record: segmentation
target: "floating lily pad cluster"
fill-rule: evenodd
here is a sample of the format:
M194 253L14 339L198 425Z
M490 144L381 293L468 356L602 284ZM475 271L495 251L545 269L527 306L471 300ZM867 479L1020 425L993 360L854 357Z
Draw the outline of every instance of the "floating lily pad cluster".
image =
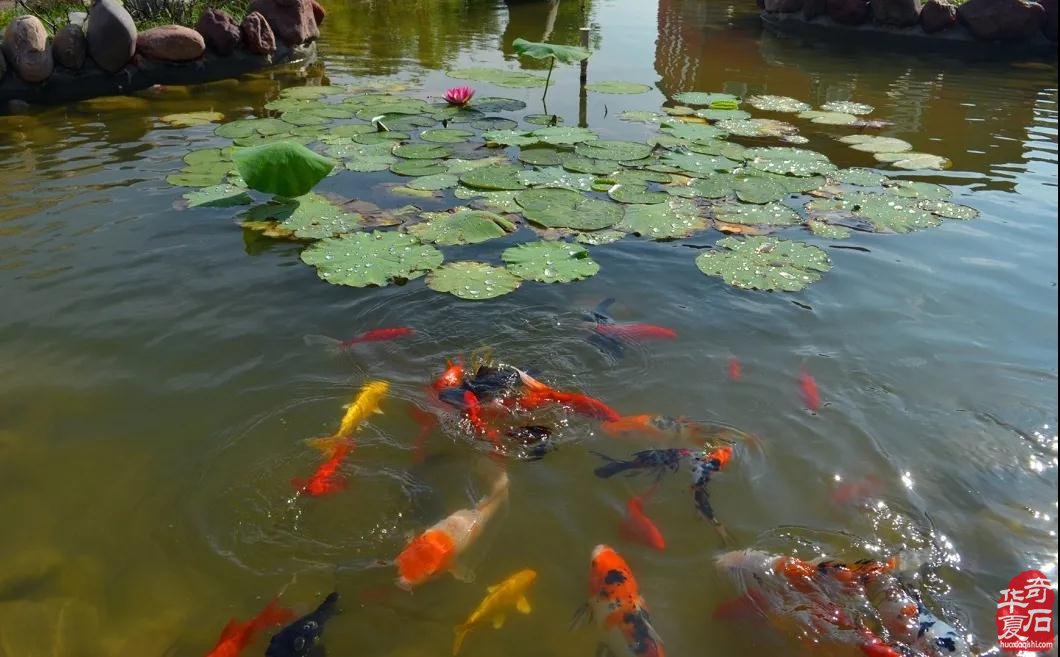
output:
M593 276L601 269L589 250L627 239L682 240L714 230L730 234L700 252L694 263L701 272L739 288L795 292L820 279L832 264L820 246L767 234L792 228L816 239L842 240L857 232L897 233L935 227L945 219L972 220L978 211L952 201L952 190L932 183L894 179L871 167L840 168L825 155L805 147L798 123L810 125L858 151L899 168L940 168L947 163L899 139L865 132L842 136L843 127L864 125L872 106L837 100L816 109L796 99L763 94L746 100L724 93L685 91L657 111L624 111L618 118L654 126L655 134L643 141L604 139L593 130L565 123L561 116L528 112L523 100L479 95L465 107L410 95L401 85L371 87L301 87L288 89L266 105L267 115L222 123L214 133L226 142L187 153L183 168L168 177L171 184L195 188L183 194L188 208L234 208L240 225L270 237L305 242L301 259L328 283L358 287L399 284L425 276L428 288L468 300L485 300L512 292L525 282L568 283ZM453 78L488 82L503 87L542 87L546 79L535 73L478 67L447 72ZM385 209L343 193L368 186L388 191L400 207ZM606 94L646 93L648 85L610 80L590 83L589 91ZM170 123L203 126L214 118L203 115L176 118ZM428 211L407 203L429 200ZM326 191L311 191L328 176Z

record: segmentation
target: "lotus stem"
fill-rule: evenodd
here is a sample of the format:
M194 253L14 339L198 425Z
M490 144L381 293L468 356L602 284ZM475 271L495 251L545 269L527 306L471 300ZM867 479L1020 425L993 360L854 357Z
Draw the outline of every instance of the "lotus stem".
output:
M546 97L549 87L551 75L555 62L555 57L550 57L550 66L547 73L545 89L542 98L543 103Z

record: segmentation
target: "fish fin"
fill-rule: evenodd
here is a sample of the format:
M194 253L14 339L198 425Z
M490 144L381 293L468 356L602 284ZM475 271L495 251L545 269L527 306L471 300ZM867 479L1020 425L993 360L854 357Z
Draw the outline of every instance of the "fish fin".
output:
M532 610L531 604L525 595L519 597L516 603L516 607L517 611L523 614L530 614Z
M492 617L491 622L493 629L499 629L503 627L505 623L506 619L506 615L503 613L497 613Z
M586 625L592 621L593 618L592 609L587 601L577 608L574 613L571 620L570 625L571 630L577 629Z
M292 620L296 617L292 610L279 606L278 601L275 597L266 606L251 622L252 627L259 629L275 625L279 625Z
M454 631L453 656L457 655L461 648L471 628L470 624L465 623L456 627Z
M549 387L545 384L539 381L524 371L517 368L516 369L523 384L529 389L535 391L544 391L549 390Z
M314 347L321 347L326 349L333 354L337 354L343 351L342 341L328 336L317 334L303 335L303 341L307 346Z
M458 564L454 564L450 571L453 577L459 581L466 583L473 583L476 578L475 572L470 568L464 565Z
M378 408L377 408L372 412L375 414L383 415L385 414L384 411Z
M492 586L487 586L487 593L492 593L499 589L499 585L490 585Z
M610 320L609 311L611 306L616 302L616 298L612 297L608 297L598 303L593 312Z

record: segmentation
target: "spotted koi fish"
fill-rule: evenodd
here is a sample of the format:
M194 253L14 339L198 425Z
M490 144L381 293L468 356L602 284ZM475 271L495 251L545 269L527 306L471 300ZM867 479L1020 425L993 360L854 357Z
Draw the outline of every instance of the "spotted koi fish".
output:
M611 546L597 545L592 552L589 573L589 599L586 607L592 619L604 635L604 643L618 657L664 657L662 642L651 623L650 616L631 569L623 558Z

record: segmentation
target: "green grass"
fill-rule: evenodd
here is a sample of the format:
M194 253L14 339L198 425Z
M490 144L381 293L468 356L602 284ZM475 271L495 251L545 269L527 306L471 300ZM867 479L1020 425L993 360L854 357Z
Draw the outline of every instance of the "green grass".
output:
M249 0L192 0L186 3L179 0L126 0L124 4L133 17L138 29L142 31L156 26L168 24L178 24L193 27L201 14L207 8L221 9L232 15L237 22L242 20L249 6ZM36 16L42 20L51 33L61 28L68 22L69 12L87 12L87 4L76 0L23 0L23 4L16 4L9 8L0 10L0 30L14 18L28 13Z

